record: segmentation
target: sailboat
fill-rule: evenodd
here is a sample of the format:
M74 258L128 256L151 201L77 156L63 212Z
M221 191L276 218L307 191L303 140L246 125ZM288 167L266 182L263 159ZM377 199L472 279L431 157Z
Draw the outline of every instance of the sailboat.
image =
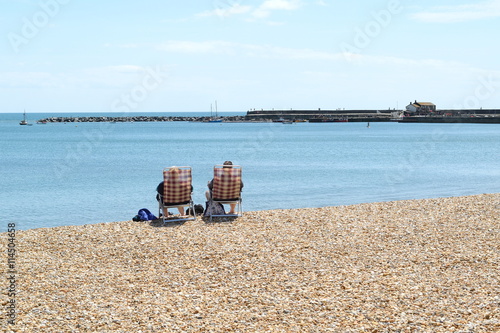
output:
M217 107L217 101L215 101L215 117L213 117L212 112L212 104L211 107L211 116L209 122L213 123L218 122L222 122L222 119L220 118L218 118Z
M22 125L31 125L27 122L26 117L26 113L24 109L23 120L21 120L19 124Z

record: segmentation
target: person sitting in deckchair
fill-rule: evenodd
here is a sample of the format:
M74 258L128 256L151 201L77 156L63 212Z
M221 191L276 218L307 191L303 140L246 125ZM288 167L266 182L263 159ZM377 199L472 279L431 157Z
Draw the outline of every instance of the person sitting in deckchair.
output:
M180 202L164 202L163 198L167 198L171 197L171 193L166 192L170 189L176 188L179 184L179 176L181 172L180 168L175 167L171 167L167 172L166 176L166 180L163 181L158 185L156 190L158 193L155 198L165 206L173 206ZM185 216L184 207L179 205L177 208L181 216ZM168 208L163 207L163 216L166 217L168 216ZM191 192L193 191L193 187L191 184Z
M225 161L223 164L223 170L228 172L223 172L220 177L231 177L230 171L233 165L234 164L230 161ZM207 185L209 189L205 194L208 201L212 199L212 193L214 181L214 179L210 180ZM230 211L226 214L235 214L236 203L230 203ZM242 181L240 181L240 193L244 185ZM238 198L233 198L236 199L240 199Z

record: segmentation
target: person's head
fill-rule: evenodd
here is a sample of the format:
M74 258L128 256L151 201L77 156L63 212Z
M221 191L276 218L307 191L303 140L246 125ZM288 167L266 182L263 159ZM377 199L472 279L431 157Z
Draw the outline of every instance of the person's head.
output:
M232 168L233 163L230 161L225 161L223 164L223 168Z

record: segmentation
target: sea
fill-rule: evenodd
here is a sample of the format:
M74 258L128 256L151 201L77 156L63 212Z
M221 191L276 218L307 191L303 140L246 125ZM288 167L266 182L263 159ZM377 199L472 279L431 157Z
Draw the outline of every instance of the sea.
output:
M19 230L131 220L141 208L147 208L157 215L156 187L162 180L162 169L172 166L191 166L193 171L194 203L205 205L205 191L213 173L213 166L228 160L243 167L243 211L254 211L348 205L371 202L459 196L500 192L500 124L403 124L395 122L299 123L292 124L235 122L209 123L182 121L169 122L67 123L36 124L38 119L62 116L121 116L113 113L44 113L28 114L28 120L33 126L19 126L23 114L3 113L0 117L0 176L2 188L0 198L4 221L0 231L6 231L8 223L14 223ZM206 113L180 113L130 113L126 116L206 116ZM222 115L245 115L241 111Z

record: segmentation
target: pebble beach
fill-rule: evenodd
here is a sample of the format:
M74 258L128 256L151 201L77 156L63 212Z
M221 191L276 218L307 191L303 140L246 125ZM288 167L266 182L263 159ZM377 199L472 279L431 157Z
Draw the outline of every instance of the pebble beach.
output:
M482 194L473 196L387 202L318 208L248 212L238 219L223 219L210 223L202 219L164 226L157 222L139 222L127 221L15 231L15 295L9 295L6 286L1 290L2 318L0 330L7 332L500 332L500 194ZM6 253L8 233L0 234L5 251L0 266L3 276L9 276ZM8 323L5 314L12 298L16 305L14 323Z

